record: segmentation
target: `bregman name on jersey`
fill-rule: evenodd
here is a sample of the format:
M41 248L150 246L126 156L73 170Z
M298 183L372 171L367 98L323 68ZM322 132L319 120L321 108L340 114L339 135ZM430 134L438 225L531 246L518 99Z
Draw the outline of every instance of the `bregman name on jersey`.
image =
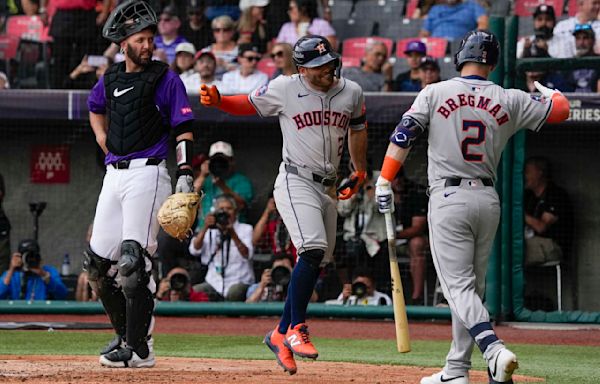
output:
M495 118L499 126L500 126L509 121L509 116L507 112L503 110L499 103L492 103L492 99L481 95L478 96L477 104L475 101L477 96L470 94L459 94L454 97L449 98L444 101L445 105L441 106L435 111L447 119L452 113L462 107L468 107L481 109L486 111ZM491 104L494 106L490 108Z
M322 125L336 127L343 129L348 128L349 119L349 115L335 111L325 110L326 111L316 110L311 112L307 112L295 115L293 118L298 130L306 127L315 126L320 126Z

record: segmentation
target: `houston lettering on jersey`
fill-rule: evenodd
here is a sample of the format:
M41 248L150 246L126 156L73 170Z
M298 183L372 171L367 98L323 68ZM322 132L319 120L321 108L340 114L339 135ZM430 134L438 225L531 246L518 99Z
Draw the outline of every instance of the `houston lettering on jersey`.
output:
M334 111L327 110L325 111L318 110L318 111L307 112L295 115L293 119L297 126L298 130L306 127L315 126L321 126L321 125L338 127L344 129L348 126L349 120L349 115Z
M462 107L468 107L481 109L486 111L495 118L499 126L500 126L509 121L509 116L507 112L503 110L500 104L496 103L492 103L491 99L481 95L477 96L470 94L459 94L454 97L449 98L444 101L445 105L440 106L436 111L447 119L452 113Z

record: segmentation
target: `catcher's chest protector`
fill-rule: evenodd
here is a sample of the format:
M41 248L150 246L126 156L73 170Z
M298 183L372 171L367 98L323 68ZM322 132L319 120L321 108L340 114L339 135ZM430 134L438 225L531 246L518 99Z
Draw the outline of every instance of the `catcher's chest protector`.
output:
M153 60L142 72L134 73L125 73L125 62L113 65L107 71L104 78L105 92L107 100L108 131L107 146L111 153L121 156L140 151L150 147L159 141L168 128L165 124L162 117L155 104L154 98L157 85L168 69L168 65Z

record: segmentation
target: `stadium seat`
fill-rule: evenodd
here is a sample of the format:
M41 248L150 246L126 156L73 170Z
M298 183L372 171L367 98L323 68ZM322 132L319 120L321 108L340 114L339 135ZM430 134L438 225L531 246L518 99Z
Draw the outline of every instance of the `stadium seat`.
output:
M428 37L430 38L417 38L426 44L427 48L427 54L435 58L440 58L445 57L448 46L448 41L443 38ZM396 46L396 53L397 57L405 57L404 50L407 44L411 41L417 40L414 38L406 38L397 41Z
M267 74L269 78L271 78L277 69L273 60L269 57L264 57L259 61L257 65L257 69Z
M418 37L420 31L422 27L422 20L418 19L407 19L405 18L398 22L392 23L387 23L381 30L381 36L389 38L396 40L401 38Z
M393 74L394 78L401 73L403 73L409 70L410 69L405 59L396 59L393 66Z
M494 0L488 13L492 16L496 16L503 17L508 15L510 10L510 0Z
M349 38L355 37L368 36L372 36L374 28L376 23L371 20L353 19L352 18L347 20L333 20L332 25L335 30L339 41Z
M545 4L553 7L557 18L562 15L564 0L517 0L515 3L515 15L522 16L531 17L535 9L538 5ZM571 0L571 4L575 2L574 0Z
M345 0L341 1L339 0L335 0L331 6L332 16L332 20L346 20L350 18L354 7L354 2L351 0Z
M568 10L568 15L571 17L575 16L577 12L578 8L577 1L575 0L571 0L569 1Z
M49 41L48 27L44 25L41 19L37 16L12 16L8 18L6 28L6 34L8 35L17 37L34 41Z
M361 59L358 57L350 57L342 56L342 66L345 67L360 67L361 65Z
M406 5L406 12L405 17L411 20L412 16L417 8L419 3L419 0L408 0L408 1Z
M533 34L534 32L533 19L530 15L530 17L519 17L519 23L518 36L520 37L529 36Z
M12 75L11 65L11 61L15 59L18 47L19 39L13 36L0 35L0 71L5 72L8 78L9 82L13 83L12 82L11 73Z
M403 17L404 1L386 1L360 0L356 3L353 14L353 17L378 22L381 24L386 23L395 23L400 21Z
M373 41L379 41L383 42L386 46L388 50L388 55L392 53L393 41L390 39L379 37L357 37L343 40L342 51L344 57L351 57L362 58L365 52L366 46Z
M456 70L453 57L445 57L437 61L440 67L440 75L442 80L447 80L455 77L459 75L459 74Z

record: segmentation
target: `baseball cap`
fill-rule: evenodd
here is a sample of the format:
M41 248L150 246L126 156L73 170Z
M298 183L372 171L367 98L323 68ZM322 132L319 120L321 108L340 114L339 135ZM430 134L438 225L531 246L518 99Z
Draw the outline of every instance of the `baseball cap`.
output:
M419 68L432 67L437 70L441 70L440 69L439 65L436 59L430 56L426 56L422 58L419 65Z
M412 41L410 41L407 45L404 51L405 55L406 54L413 52L422 53L420 54L426 55L426 46L423 42L416 40Z
M243 56L244 53L248 51L253 51L251 52L259 53L259 51L258 47L253 44L249 43L243 43L238 46L238 56Z
M576 24L572 34L575 36L579 33L587 33L590 37L595 37L595 33L593 29L591 24L587 23L585 24Z
M537 6L533 13L533 18L535 18L539 15L541 14L545 14L549 15L552 19L556 20L555 12L553 6L544 4L540 4L542 5Z
M243 11L253 6L260 7L264 7L268 5L270 1L268 0L240 0L239 5L240 10Z
M191 54L193 57L196 53L196 50L193 44L192 44L188 42L182 42L184 43L180 43L177 45L175 50L176 54L181 52L185 52Z
M209 50L204 49L202 50L197 52L195 56L195 60L197 61L198 60L203 56L207 55L210 56L216 63L216 56Z
M178 17L177 11L176 11L175 7L169 5L164 7L161 12L161 15L165 15L171 17Z
M214 155L221 154L228 157L233 157L233 150L231 144L228 143L223 141L217 141L210 146L209 153L209 157L213 157Z

